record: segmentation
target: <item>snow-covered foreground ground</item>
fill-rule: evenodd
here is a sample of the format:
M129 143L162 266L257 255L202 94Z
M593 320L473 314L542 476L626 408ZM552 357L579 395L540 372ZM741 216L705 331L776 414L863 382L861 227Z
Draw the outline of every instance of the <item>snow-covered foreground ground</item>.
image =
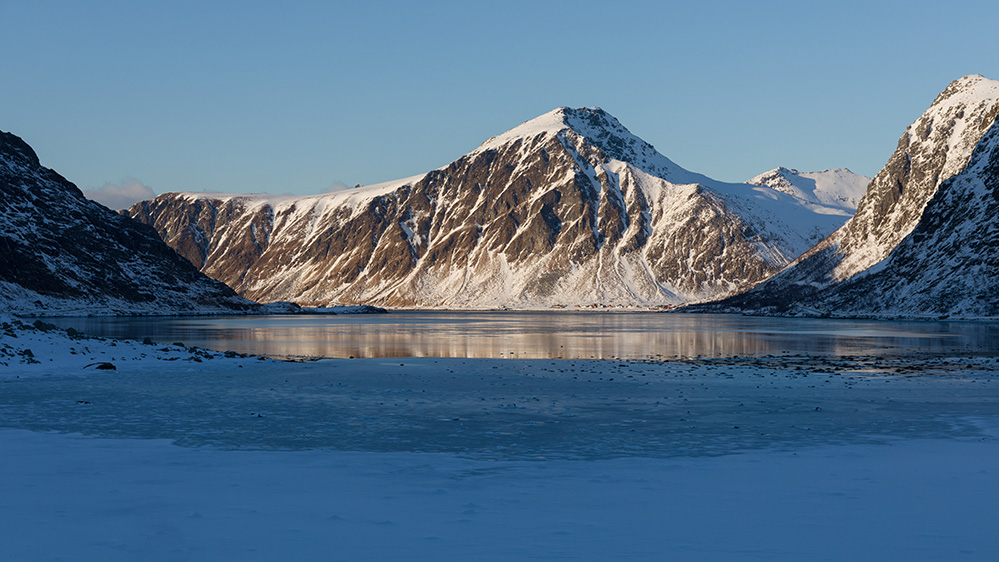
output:
M0 560L514 560L519 559L630 560L992 560L999 547L994 521L999 500L999 367L992 357L825 358L804 356L648 362L435 359L345 360L293 363L224 356L174 346L68 339L62 333L14 329L8 323L0 343ZM116 370L93 370L93 362L112 361Z
M627 458L586 461L490 461L433 453L372 453L333 451L233 451L179 447L164 441L109 439L1 430L3 444L0 557L6 560L495 560L542 559L599 560L994 560L999 544L995 529L996 501L999 497L999 449L996 442L916 440L883 445L844 445L699 458Z

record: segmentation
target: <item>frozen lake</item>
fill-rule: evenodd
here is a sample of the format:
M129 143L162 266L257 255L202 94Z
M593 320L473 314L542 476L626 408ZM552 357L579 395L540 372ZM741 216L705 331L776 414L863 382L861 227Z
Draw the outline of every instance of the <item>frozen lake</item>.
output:
M749 317L733 315L681 314L620 311L579 312L575 311L495 311L481 312L403 311L383 315L291 316L196 318L66 318L48 319L61 327L72 327L94 336L140 339L148 337L157 342L176 342L221 351L227 350L283 358L352 358L429 357L549 359L668 359L676 357L723 357L801 354L836 356L867 355L883 356L958 353L999 353L999 323L928 321L878 321Z
M4 482L0 518L6 525L0 559L35 560L480 560L570 559L575 560L993 560L999 544L991 528L999 495L999 383L995 325L978 323L832 321L630 313L433 313L380 316L54 320L94 334L157 339L161 344L69 338L62 331L0 332L0 481ZM276 355L377 357L291 362L216 354L167 344L171 342ZM93 370L103 360L116 364L116 370Z

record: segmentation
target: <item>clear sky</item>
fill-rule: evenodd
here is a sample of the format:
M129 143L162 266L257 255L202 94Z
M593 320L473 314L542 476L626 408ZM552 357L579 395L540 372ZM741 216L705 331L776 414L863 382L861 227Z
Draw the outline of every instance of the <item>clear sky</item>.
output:
M338 184L369 184L418 174L447 164L491 137L558 106L600 106L681 166L721 180L742 181L779 164L807 171L838 167L873 176L888 158L903 131L950 81L974 72L999 80L999 1L890 2L868 1L528 2L200 2L0 1L4 55L0 59L0 130L13 132L33 146L43 162L83 188L147 186L157 193L182 190L311 194Z

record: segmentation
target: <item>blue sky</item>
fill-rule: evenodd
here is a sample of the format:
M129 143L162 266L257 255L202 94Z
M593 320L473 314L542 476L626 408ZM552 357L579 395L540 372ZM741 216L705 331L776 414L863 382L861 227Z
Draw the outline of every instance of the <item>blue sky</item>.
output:
M337 182L369 184L413 175L447 164L491 137L558 106L601 106L679 165L721 180L741 181L780 164L806 171L843 166L871 176L885 163L902 132L950 81L973 72L999 80L998 3L992 2L690 2L296 2L0 2L5 54L0 61L0 129L19 135L35 148L42 161L84 189L139 184L156 191L201 190L310 194L324 191Z

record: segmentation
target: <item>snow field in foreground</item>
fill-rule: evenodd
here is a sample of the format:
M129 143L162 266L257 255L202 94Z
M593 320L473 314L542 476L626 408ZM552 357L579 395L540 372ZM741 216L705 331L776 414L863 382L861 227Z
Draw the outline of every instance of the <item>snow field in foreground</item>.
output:
M7 560L507 560L519 559L642 560L990 560L999 547L993 519L999 492L999 442L991 437L984 441L911 440L884 445L820 446L792 452L757 452L716 457L657 459L637 458L591 461L485 461L440 454L315 451L231 451L178 447L163 441L98 439L0 429L5 459L0 465L4 492L0 504L0 554Z

